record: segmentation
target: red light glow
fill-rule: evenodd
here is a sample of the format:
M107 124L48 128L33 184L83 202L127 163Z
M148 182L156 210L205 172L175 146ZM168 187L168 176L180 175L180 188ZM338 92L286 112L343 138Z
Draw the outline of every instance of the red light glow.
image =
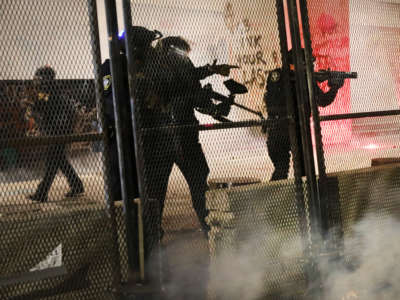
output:
M376 149L383 148L382 146L372 143L369 144L362 147L365 149L374 150Z

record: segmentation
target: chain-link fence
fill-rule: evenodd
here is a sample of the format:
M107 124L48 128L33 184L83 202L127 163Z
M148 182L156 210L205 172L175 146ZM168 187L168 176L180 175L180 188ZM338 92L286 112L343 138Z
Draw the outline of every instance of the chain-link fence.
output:
M392 278L398 276L389 270L394 262L391 258L397 250L397 236L392 234L396 231L399 207L398 200L399 185L397 176L399 151L398 146L399 86L399 21L400 7L398 1L353 1L321 2L308 0L307 4L313 54L316 70L328 70L350 72L357 72L357 78L346 79L332 104L320 110L321 129L325 164L328 176L337 186L335 194L323 209L330 218L330 227L339 227L343 238L340 250L344 259L321 264L321 271L326 280L324 298L335 299L336 294L363 299L376 299L381 298L394 299L398 297L398 291L392 284ZM321 90L329 91L329 80L319 84ZM387 261L381 265L374 257L386 257ZM361 275L368 264L372 271L365 276ZM329 211L334 204L336 219Z
M154 279L154 265L161 267L166 295L180 299L234 299L255 299L268 295L272 297L299 297L306 289L309 265L306 244L310 231L306 210L306 188L298 175L295 181L291 159L291 146L294 128L280 102L286 103L286 98L278 99L267 108L264 99L267 83L272 86L285 81L281 75L281 48L288 45L280 40L281 31L285 31L283 2L269 2L215 1L179 3L172 1L162 2L131 2L130 11L133 25L147 28L135 28L127 31L130 48L136 50L130 59L138 63L131 70L131 87L135 100L139 160L143 162L143 187L146 263L146 275ZM152 30L159 30L164 37L159 38ZM148 38L149 44L141 43ZM277 182L269 183L270 177Z
M318 0L230 1L116 1L122 18L119 27L126 29L126 53L131 103L114 99L115 124L103 124L102 84L109 84L121 57L111 48L110 80L103 83L99 68L108 53L100 52L99 34L105 42L117 25L117 16L107 15L107 31L102 21L100 1L20 1L0 2L1 53L0 92L0 230L3 241L0 246L0 299L112 299L117 285L131 281L140 269L143 258L146 281L133 287L134 297L146 297L146 292L170 299L310 299L319 294L324 299L397 299L396 279L398 196L398 136L400 4L395 1L324 1ZM143 225L136 217L136 206L130 200L134 174L129 157L133 158L131 123L134 129L138 186L141 193ZM115 127L113 151L109 151L109 127ZM111 187L119 184L122 179L120 195L116 200ZM121 87L122 70L112 83ZM104 1L106 9L114 8L113 1ZM144 239L139 238L142 224Z
M113 208L106 206L105 159L101 151L94 151L94 141L101 142L105 137L93 127L102 112L102 104L99 97L102 83L99 76L100 52L96 5L96 1L0 1L1 52L0 93L0 169L0 229L2 240L0 247L0 299L112 299L112 288L118 272L118 257L115 230L112 220Z
M370 42L379 44L379 33L386 33L389 45L379 45L393 61L375 60L364 65L359 45L367 48L357 36L367 37L366 19L360 15L371 14L373 4L359 1L342 1L338 3L314 1L292 1L250 2L236 1L177 4L173 1L164 2L131 2L132 24L162 31L164 38L152 42L152 47L147 50L154 62L137 65L138 76L131 70L136 82L132 82L136 105L137 135L144 163L144 202L149 205L155 201L161 209L144 211L149 239L148 252L161 239L162 256L157 256L169 279L167 286L173 295L200 295L207 288L210 297L229 298L295 297L320 286L314 276L329 280L326 264L333 260L338 262L350 235L366 213L365 193L381 195L366 188L362 183L372 176L379 191L389 184L388 196L381 209L395 213L396 182L384 180L397 170L395 166L380 167L386 175L380 174L376 169L354 170L370 166L370 157L363 157L363 161L353 158L365 151L360 144L350 146L360 133L377 136L377 131L392 135L397 117L379 118L362 118L373 112L372 116L398 115L397 69L391 66L397 63L395 29L373 25L377 35ZM248 93L235 95L230 111L220 110L232 92L223 85L228 77L246 86ZM218 64L237 65L227 77L221 76ZM341 290L333 289L338 297L360 293L349 286ZM399 15L396 4L382 4L390 15ZM383 157L395 156L397 147L393 145ZM145 98L153 90L159 91L158 98ZM391 83L376 77L385 71ZM172 77L163 77L162 70L166 65ZM326 294L331 292L329 282L323 281ZM132 49L139 37L132 32ZM210 85L223 97L209 92ZM203 272L207 287L200 284ZM308 185L303 185L302 177L307 177ZM298 72L290 73L291 64ZM320 243L320 233L327 243ZM150 87L146 84L146 75L151 82ZM320 107L309 106L311 100ZM386 24L393 27L394 18ZM353 186L356 177L360 186ZM348 189L362 193L350 194ZM168 86L159 85L158 80Z

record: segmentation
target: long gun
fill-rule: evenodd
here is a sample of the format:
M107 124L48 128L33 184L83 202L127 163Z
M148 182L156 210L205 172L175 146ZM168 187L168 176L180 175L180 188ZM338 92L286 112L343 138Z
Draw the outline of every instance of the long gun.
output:
M319 70L318 72L314 72L314 76L315 80L321 82L325 81L329 79L348 79L346 78L352 79L356 79L358 76L357 72L348 72L336 71L332 71L328 69L329 70Z
M231 101L229 97L232 96L240 94L244 94L248 93L248 91L247 87L242 84L237 82L232 79L231 79L224 81L225 88L226 87L229 91L231 96L225 96L212 90L211 84L207 84L203 89L207 94L207 98L211 98L218 101L224 102ZM238 107L251 113L256 115L262 119L264 119L264 118L261 112L257 111L254 110L248 107L234 102L230 102L231 105Z

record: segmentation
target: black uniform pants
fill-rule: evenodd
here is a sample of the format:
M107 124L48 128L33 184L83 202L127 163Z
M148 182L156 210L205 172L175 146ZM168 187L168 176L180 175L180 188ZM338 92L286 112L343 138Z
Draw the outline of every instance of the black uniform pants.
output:
M118 145L115 137L110 139L109 148L108 146L110 165L109 175L110 193L110 197L113 201L117 201L122 200L121 179L119 166ZM134 146L131 145L130 149L131 161L133 165L129 166L125 165L125 167L129 173L132 178L133 186L127 186L128 198L133 199L139 197L138 182L136 167L136 162L134 150Z
M42 196L47 196L58 170L62 170L61 171L67 179L69 185L72 191L79 192L83 192L84 188L82 182L73 168L67 159L65 150L66 146L63 144L58 144L54 145L48 145L46 152L46 168L45 175L38 187L36 194Z
M121 188L120 177L119 165L118 150L117 142L115 138L111 139L110 140L109 148L110 170L109 177L110 191L111 195L110 196L113 201L121 200L122 198Z
M288 178L289 167L290 163L291 144L288 125L287 123L277 122L277 123L268 128L268 136L267 143L268 153L271 160L274 166L274 171L272 176L270 180L272 181L284 179ZM299 164L297 164L298 168L301 168L300 172L301 176L305 176L304 165L303 152L301 139L301 135L299 127L296 127L295 129L298 146Z
M288 176L290 160L290 143L289 134L287 126L278 126L283 124L277 124L271 126L268 130L268 136L267 143L268 153L271 160L274 166L274 171L270 180L273 181L277 180L286 179Z
M143 207L144 234L146 271L151 281L158 278L157 273L161 270L163 275L161 279L170 280L168 258L168 251L162 251L160 242L163 236L162 223L162 216L169 179L174 163L178 166L186 180L191 194L192 204L204 233L208 234L209 228L205 220L207 214L205 194L208 188L207 181L209 169L202 147L198 140L198 132L185 137L172 136L168 134L156 134L147 136L144 143L144 158L145 162L144 177L148 198ZM201 268L197 268L192 277L187 274L176 283L182 291L189 289L192 294L181 299L206 299L208 279L208 255L200 261Z
M205 220L208 214L206 207L206 203L205 194L208 188L207 179L209 172L209 168L204 153L196 135L193 135L182 142L180 137L178 142L175 137L168 135L148 135L144 143L144 158L145 162L144 175L147 195L149 200L144 205L144 209L143 214L145 226L145 235L148 240L146 243L149 250L162 238L162 233L161 224L164 205L169 179L174 163L176 163L186 180L191 194L192 204L198 218L200 224L204 232L208 234L209 228Z
M201 145L198 140L198 138L187 138L181 144L181 149L176 150L175 158L175 162L179 168L188 184L191 195L192 204L198 218L200 224L204 232L208 234L209 228L205 220L208 215L208 211L206 208L206 201L205 194L208 188L207 179L210 171Z

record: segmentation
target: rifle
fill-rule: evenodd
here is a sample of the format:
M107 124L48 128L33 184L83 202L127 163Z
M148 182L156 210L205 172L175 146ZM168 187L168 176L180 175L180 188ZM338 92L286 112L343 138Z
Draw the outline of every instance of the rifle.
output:
M315 80L321 82L325 81L329 79L348 79L346 78L352 79L356 79L358 76L357 72L348 72L336 71L332 71L328 69L329 70L319 70L318 72L314 72L314 76Z
M232 96L240 94L244 94L248 93L248 91L247 87L240 83L239 83L232 79L230 79L223 82L226 88L229 90L230 94L229 96L225 96L212 90L212 88L211 84L207 84L207 85L203 87L203 91L207 94L207 98L212 99L223 102L228 102L232 105L238 107L251 113L256 115L262 119L264 119L264 118L261 112L257 111L254 110L243 105L236 103L232 101Z

